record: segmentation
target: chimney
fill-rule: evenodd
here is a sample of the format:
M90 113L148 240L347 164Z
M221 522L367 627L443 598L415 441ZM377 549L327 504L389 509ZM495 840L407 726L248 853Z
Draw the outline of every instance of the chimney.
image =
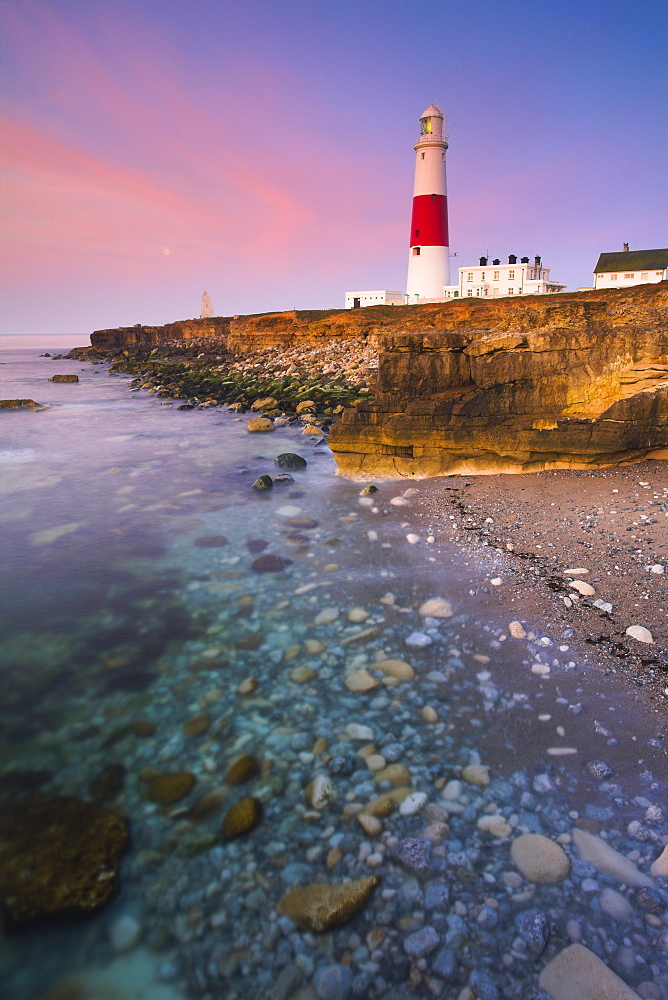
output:
M538 255L536 255L534 259L535 265L536 266L540 265L541 263L541 257Z
M498 266L500 263L500 258L499 260L498 258L493 260L493 266Z
M627 242L626 241L623 245L623 252L629 252L629 243Z
M515 264L517 263L517 259L516 255L512 254L510 254L508 259L508 263L511 264Z
M529 258L525 256L521 258L521 263L524 264L528 264L529 262Z
M479 260L479 265L482 266L486 266L488 258L486 257L480 257Z

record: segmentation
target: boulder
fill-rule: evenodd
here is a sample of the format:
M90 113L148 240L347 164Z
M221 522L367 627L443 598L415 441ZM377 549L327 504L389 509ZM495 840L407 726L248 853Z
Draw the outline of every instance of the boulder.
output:
M54 383L79 383L79 377L75 374L57 374L52 376L49 380Z
M42 408L42 405L31 399L5 399L0 401L0 409L29 409Z
M275 429L272 420L266 417L256 417L250 419L247 423L247 430L250 432L269 432Z
M9 927L24 925L39 919L92 913L107 903L118 888L120 857L128 842L128 824L125 818L103 807L68 796L33 795L18 800L5 802L0 810L0 908Z

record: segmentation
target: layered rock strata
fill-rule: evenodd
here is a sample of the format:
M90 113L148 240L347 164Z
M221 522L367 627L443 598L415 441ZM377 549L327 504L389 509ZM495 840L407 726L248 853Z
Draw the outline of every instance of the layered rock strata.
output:
M341 420L332 430L330 442L341 471L349 475L427 476L457 474L540 471L546 469L600 467L655 457L668 458L668 282L609 292L596 292L495 301L475 300L423 307L424 330L373 334L380 361L375 399L345 411Z

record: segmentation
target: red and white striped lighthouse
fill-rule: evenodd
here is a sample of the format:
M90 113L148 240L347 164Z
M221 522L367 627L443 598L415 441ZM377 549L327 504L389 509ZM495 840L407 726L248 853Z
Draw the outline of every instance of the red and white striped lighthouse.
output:
M408 303L421 299L441 299L444 295L444 286L449 285L449 248L445 156L448 144L443 134L444 113L433 103L425 110L420 118L420 136L414 147L416 152L416 162L407 285Z

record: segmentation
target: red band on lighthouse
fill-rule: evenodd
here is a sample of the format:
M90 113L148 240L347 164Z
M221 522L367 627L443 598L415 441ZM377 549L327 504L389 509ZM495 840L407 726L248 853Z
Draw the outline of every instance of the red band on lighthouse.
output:
M449 246L447 212L447 196L439 194L416 195L413 199L410 246Z

